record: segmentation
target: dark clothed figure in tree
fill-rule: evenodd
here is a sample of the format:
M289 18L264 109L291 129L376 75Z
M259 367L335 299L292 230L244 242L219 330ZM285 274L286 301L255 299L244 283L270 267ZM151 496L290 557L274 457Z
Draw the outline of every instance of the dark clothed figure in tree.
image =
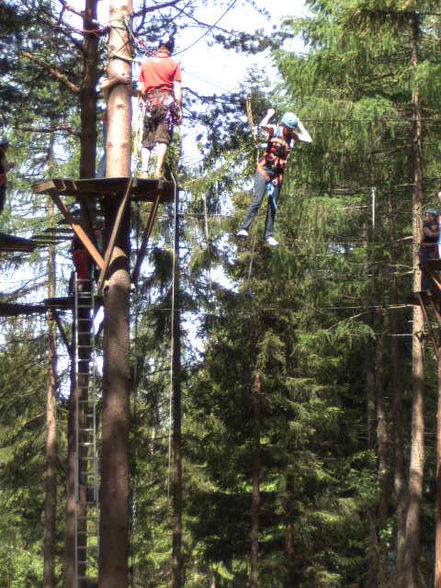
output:
M437 223L437 218L438 212L434 209L428 209L425 213L424 223L423 221L422 239L419 253L420 267L423 268L424 264L427 260L436 259L438 258L438 249L439 227ZM422 291L431 290L431 284L423 272L422 271L421 287Z
M9 146L9 140L4 136L0 138L0 213L3 211L5 203L6 197L7 177L7 173L13 166L13 164L9 164L6 158L6 152Z

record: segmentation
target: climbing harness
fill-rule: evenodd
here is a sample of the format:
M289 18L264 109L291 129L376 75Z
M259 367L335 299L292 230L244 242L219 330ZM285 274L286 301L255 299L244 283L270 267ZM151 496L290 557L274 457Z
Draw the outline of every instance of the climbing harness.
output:
M139 161L142 144L143 135L144 119L144 102L139 94L137 102L137 106L135 110L134 122L134 126L135 130L133 142L133 154L137 159L138 163Z
M275 136L269 138L265 154L258 162L255 170L264 177L267 182L267 191L269 199L269 203L274 214L277 209L277 204L275 194L275 188L283 183L283 172L292 145L283 136L283 131L281 127L277 127Z
M156 125L163 120L168 124L168 129L171 134L174 124L178 119L178 110L173 95L167 91L159 89L158 90L154 90L147 95L144 104L145 111L144 120L144 125L147 131L151 130Z
M291 150L291 143L283 137L283 130L281 127L277 127L275 135L268 139L266 150L264 155L257 165L257 169L269 182L269 175L263 170L266 168L274 172L281 178L289 154Z

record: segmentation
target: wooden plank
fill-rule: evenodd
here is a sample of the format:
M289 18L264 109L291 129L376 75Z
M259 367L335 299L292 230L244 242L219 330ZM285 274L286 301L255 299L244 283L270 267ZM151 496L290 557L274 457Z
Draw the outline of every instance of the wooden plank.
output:
M409 295L406 300L407 303L412 305L419 306L420 304L420 299L421 297L424 302L429 302L429 301L431 297L431 292L429 291L423 291L419 292L414 292ZM418 293L419 297L416 297Z
M48 181L44 181L37 183L33 186L33 192L37 194L44 194L64 196L71 196L85 200L98 197L120 197L126 188L129 177L117 177L115 178L102 178L80 179L76 180L57 178ZM130 196L135 200L140 201L155 201L159 190L161 202L172 202L174 194L174 183L162 180L136 179L136 183L133 183Z
M421 294L417 292L416 296L419 300L421 309L428 329L429 336L432 342L435 354L438 361L440 357L440 352L438 344L432 327L430 319L428 315L426 306Z
M441 259L428 259L430 260L425 260L423 265L428 265L426 266L432 270L432 271L436 271L441 270Z
M159 190L156 198L152 205L149 216L143 235L142 242L140 248L138 252L136 263L133 271L131 279L132 283L136 284L139 277L140 271L141 266L146 254L148 241L151 233L156 215L160 200Z
M49 307L49 312L51 312L54 318L58 328L61 337L63 341L67 351L72 361L74 360L73 351L72 346L67 336L62 322L56 308L54 307Z
M74 296L69 296L67 297L60 297L48 298L43 300L43 304L49 308L66 309L74 309Z
M42 313L46 312L46 307L42 304L36 304L14 303L0 302L0 316L6 317L23 315L27 315L37 313Z
M11 235L0 233L0 251L7 251L28 252L32 252L36 247L36 243L32 240L27 239Z
M119 231L125 209L128 203L133 181L132 177L130 176L124 196L118 209L111 235L105 254L104 263L102 268L100 274L97 286L98 291L101 291L103 286L106 275L110 262L114 247Z
M440 297L441 297L441 281L439 277L435 274L436 268L432 262L440 261L438 260L427 260L421 265L421 269L424 274L432 286L432 291Z
M438 306L435 302L434 297L431 296L429 300L430 300L431 305L436 319L438 323L438 327L441 329L441 314Z
M87 250L90 255L97 265L102 270L104 266L104 261L100 253L81 226L75 222L70 212L58 194L52 194L51 196L54 202L71 226L73 230Z

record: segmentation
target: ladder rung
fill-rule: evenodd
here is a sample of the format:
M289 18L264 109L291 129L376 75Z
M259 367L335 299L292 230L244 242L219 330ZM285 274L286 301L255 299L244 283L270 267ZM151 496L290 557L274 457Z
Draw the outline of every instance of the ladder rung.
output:
M96 548L98 547L94 545L90 545L88 546L86 545L82 546L78 545L77 548L79 550L86 550L88 548L92 550L98 549Z
M95 537L97 529L93 529L95 530L81 531L77 531L77 534L80 535L89 535Z

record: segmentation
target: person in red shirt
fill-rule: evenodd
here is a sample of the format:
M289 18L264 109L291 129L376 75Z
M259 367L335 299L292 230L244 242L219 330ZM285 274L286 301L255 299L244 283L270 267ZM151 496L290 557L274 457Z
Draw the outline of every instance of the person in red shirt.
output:
M162 170L168 147L172 138L174 123L180 124L182 119L182 99L181 72L179 64L170 57L174 47L173 37L167 36L160 40L157 53L142 64L138 85L139 90L145 102L145 109L144 128L141 154L142 158L142 177L147 177L152 149L156 144L157 158L155 177L159 179L162 175Z
M89 255L85 247L77 235L75 233L71 242L71 249L75 270L77 277L78 291L82 292L90 289L89 282L90 284L90 272ZM71 277L71 283L69 287L70 290L74 291L72 276Z

